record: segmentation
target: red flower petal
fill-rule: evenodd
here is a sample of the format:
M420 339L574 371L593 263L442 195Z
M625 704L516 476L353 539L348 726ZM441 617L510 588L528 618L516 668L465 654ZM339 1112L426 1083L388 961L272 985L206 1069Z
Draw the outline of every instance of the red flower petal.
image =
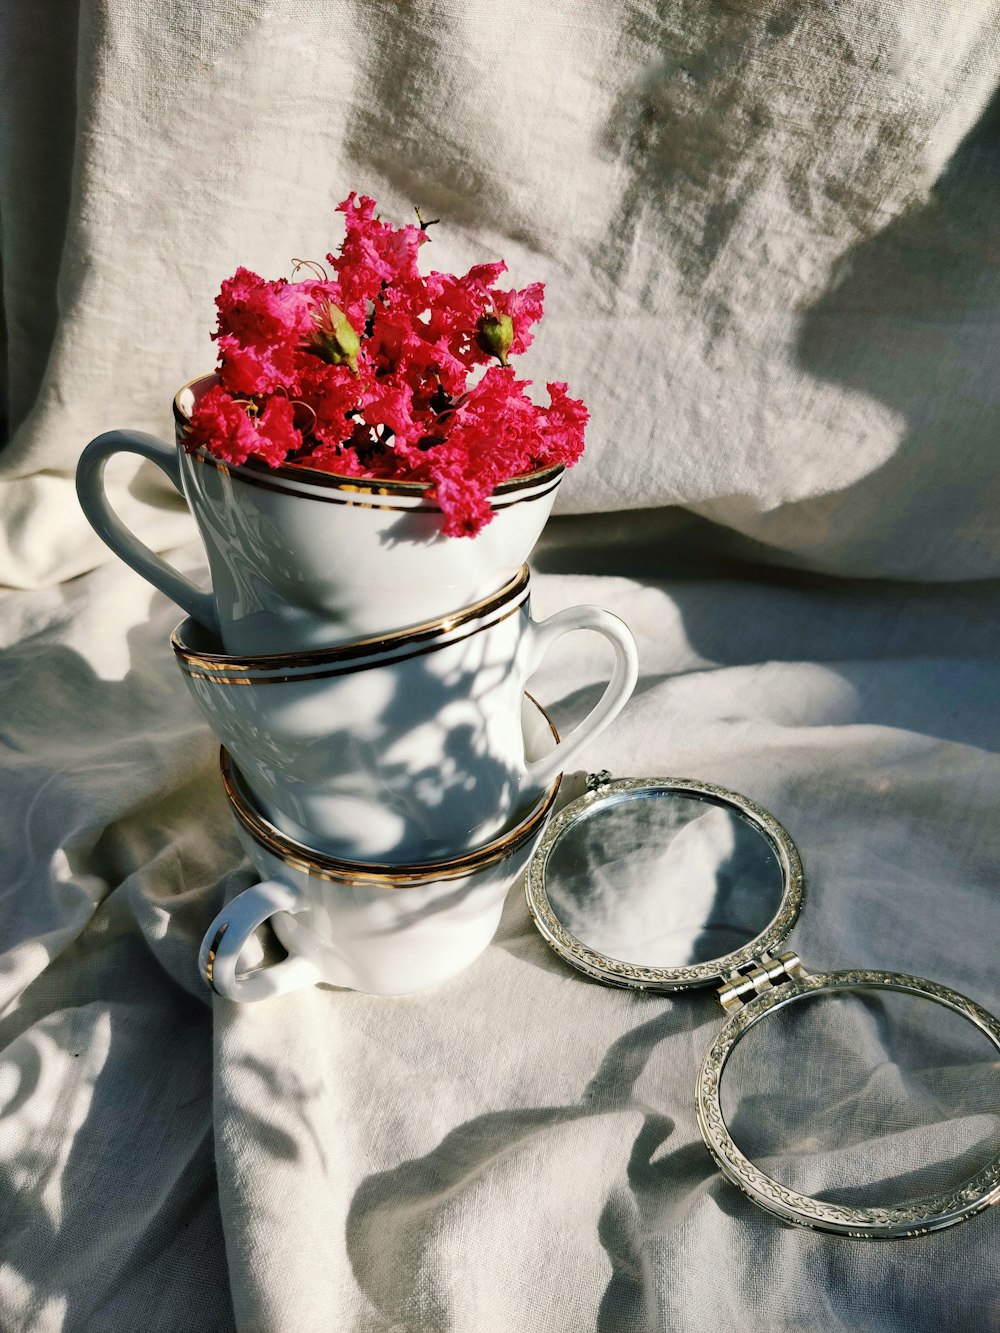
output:
M419 272L419 250L428 237L422 226L394 227L377 217L375 200L353 192L338 207L346 222L340 253L328 256L334 277L300 282L269 281L243 267L223 283L218 299L219 384L201 399L192 418L190 447L201 444L235 464L254 456L274 466L292 455L295 465L355 476L426 481L444 514L444 531L454 536L477 532L492 518L489 496L500 481L554 462L570 466L581 454L588 410L559 381L548 384L550 404L540 408L528 395L529 381L519 380L480 337L483 317L508 317L514 330L507 357L527 350L543 308L543 283L502 292L496 285L507 266L501 261L475 265L463 275ZM360 338L360 350L341 365L317 346L317 318L336 305ZM478 366L486 369L475 383L468 382Z

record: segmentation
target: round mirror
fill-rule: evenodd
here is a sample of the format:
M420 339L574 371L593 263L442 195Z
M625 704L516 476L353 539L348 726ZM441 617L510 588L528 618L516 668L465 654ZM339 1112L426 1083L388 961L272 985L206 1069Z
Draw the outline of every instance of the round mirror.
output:
M724 1173L759 1205L792 1223L860 1238L915 1236L960 1222L1000 1199L1000 1023L973 1001L937 983L903 974L861 970L796 977L737 1008L706 1054L697 1085L697 1113L703 1137Z
M613 984L668 990L714 982L779 943L794 923L801 902L802 876L798 856L787 834L769 814L735 792L686 780L630 779L600 782L556 817L532 861L527 900L540 930L552 947L576 967Z
M809 976L793 953L772 957L797 919L802 899L802 869L795 847L775 818L741 795L712 785L679 779L611 779L602 774L588 780L589 791L555 817L532 860L526 890L529 908L543 937L572 966L608 984L666 992L725 981L718 999L730 1017L708 1050L698 1079L695 1103L702 1136L725 1175L762 1207L791 1223L859 1238L913 1236L952 1225L1000 1200L999 1022L972 1001L938 984L902 974L860 970Z

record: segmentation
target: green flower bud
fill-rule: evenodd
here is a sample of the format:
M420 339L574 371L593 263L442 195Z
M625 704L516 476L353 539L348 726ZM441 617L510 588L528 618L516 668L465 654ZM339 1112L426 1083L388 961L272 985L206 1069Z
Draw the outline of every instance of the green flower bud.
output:
M359 336L342 309L329 300L322 309L313 314L316 331L312 347L327 362L335 365L346 364L354 375L358 373L357 358L361 346Z
M492 355L496 355L503 366L508 366L507 354L512 345L514 337L513 321L509 315L486 314L478 322L477 343L485 351Z

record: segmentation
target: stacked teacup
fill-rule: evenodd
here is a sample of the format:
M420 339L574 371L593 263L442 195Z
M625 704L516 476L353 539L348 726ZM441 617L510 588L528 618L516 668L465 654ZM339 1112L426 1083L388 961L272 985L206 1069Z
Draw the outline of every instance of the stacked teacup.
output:
M523 871L552 811L562 771L617 715L634 688L637 672L635 644L624 622L601 608L578 605L538 622L531 617L528 557L550 512L563 470L552 469L505 482L491 496L492 520L473 538L444 538L438 513L420 483L365 481L287 466L227 465L207 451L183 448L190 411L211 376L183 388L175 398L176 446L138 432L115 430L92 441L79 460L78 491L85 514L113 551L190 613L172 635L172 646L189 692L220 739L223 783L242 844L263 881L240 894L210 923L199 960L207 982L225 998L249 1002L320 981L383 995L419 990L457 974L485 949L496 929L507 891ZM135 453L159 465L190 504L206 548L213 591L202 592L135 538L111 511L102 483L106 461L119 452ZM614 647L614 669L598 705L562 740L525 686L556 638L582 628L601 634ZM289 955L283 961L241 972L239 955L266 920Z

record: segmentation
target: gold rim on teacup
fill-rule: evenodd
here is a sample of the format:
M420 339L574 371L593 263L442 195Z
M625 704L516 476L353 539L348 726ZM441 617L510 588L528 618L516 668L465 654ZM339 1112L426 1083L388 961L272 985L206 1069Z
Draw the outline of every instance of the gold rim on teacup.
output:
M468 607L411 627L325 649L311 649L300 652L248 657L196 650L186 645L180 634L184 621L171 634L171 647L181 667L188 675L206 678L221 684L253 684L255 679L242 673L255 671L277 673L258 677L259 683L279 683L285 680L318 678L364 668L364 664L350 666L352 662L394 652L393 662L442 648L498 623L518 610L528 596L529 570L525 563L512 579L497 592ZM446 637L469 623L491 616L495 617L458 638ZM294 677L284 677L277 672L296 668ZM315 667L317 672L307 675L297 669ZM505 609L505 615L495 614Z
M289 493L266 479L274 478L360 496L390 496L421 498L429 488L428 482L368 479L282 464L274 467L249 459L237 469L238 476L254 485L259 485ZM498 483L492 494L496 498L511 496L517 497L521 491L538 487L549 481L555 486L566 469L560 463ZM188 392L194 394L196 386L216 381L216 375L212 374L194 378L178 390L173 401L173 415L183 436L190 428L190 415L180 403L181 396ZM192 455L226 473L234 471L232 465L214 456L206 449L200 448ZM361 501L346 501L370 508L394 508L375 504L365 504ZM442 512L436 506L424 505L424 512ZM404 507L404 512L411 512L410 507ZM549 493L547 487L539 495ZM520 502L515 498L508 503ZM496 507L506 508L509 504Z
M524 819L514 828L480 847L454 858L418 864L387 867L380 863L353 862L329 856L307 847L281 831L256 808L243 788L244 781L225 747L220 747L220 765L224 787L232 812L242 826L261 847L290 868L333 883L376 885L390 891L433 881L460 878L494 864L512 853L542 827L552 808L560 787L562 775L558 776ZM557 745L560 737L549 715L531 695L525 694L547 724Z

